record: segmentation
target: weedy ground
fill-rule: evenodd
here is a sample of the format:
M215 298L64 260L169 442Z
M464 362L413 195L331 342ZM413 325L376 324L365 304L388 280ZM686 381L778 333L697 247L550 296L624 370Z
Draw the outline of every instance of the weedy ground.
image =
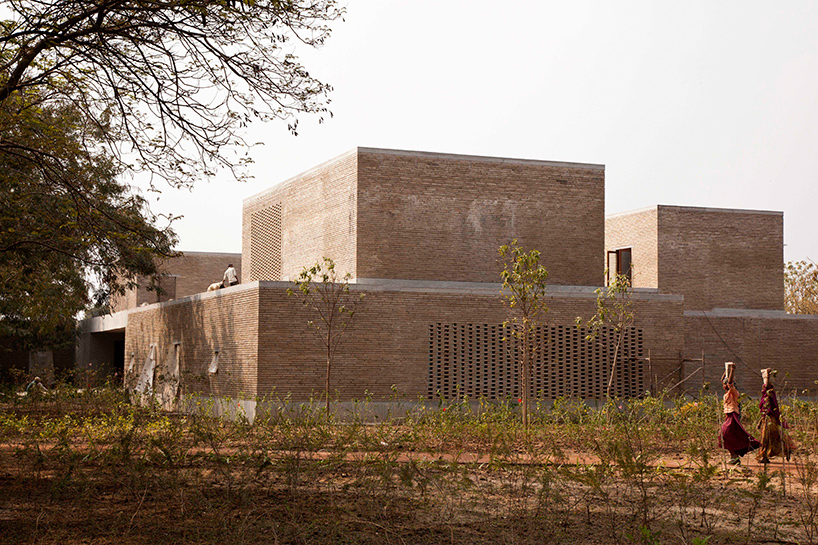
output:
M63 386L46 395L19 396L12 387L0 394L0 543L134 543L282 543L306 544L345 543L541 544L546 543L818 543L818 438L818 405L794 398L783 400L783 411L800 449L786 465L779 458L766 468L747 457L741 467L726 465L726 452L718 448L716 431L722 419L718 398L705 392L698 399L654 397L591 408L577 400L561 399L533 411L530 429L520 427L519 405L512 402L443 403L436 410L416 409L404 417L374 424L352 416L340 422L322 412L321 405L285 406L257 416L252 425L242 418L230 421L209 416L173 414L131 404L121 388L78 390ZM759 416L754 403L745 399L744 425L752 431Z

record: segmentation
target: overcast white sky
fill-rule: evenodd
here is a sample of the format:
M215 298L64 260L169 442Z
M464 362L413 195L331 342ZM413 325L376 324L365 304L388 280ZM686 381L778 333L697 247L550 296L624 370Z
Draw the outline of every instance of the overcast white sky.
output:
M199 183L192 191L165 190L152 210L184 215L175 225L183 251L241 251L241 200L357 146L606 164L606 214L661 204L776 210L785 212L785 260L818 259L818 27L818 2L702 1L557 1L349 0L346 21L337 23L332 37L320 51L298 51L309 71L335 87L331 107L335 117L319 125L316 119L301 119L299 137L291 136L284 123L253 126L249 140L266 143L254 151L253 182L241 184L227 179Z

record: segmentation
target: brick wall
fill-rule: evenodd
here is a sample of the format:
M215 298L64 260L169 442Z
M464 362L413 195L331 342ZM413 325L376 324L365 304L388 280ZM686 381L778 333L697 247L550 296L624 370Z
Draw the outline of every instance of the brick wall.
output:
M499 276L498 247L516 237L525 249L535 248L542 253L542 261L549 272L549 283L560 285L598 285L602 276L600 257L603 252L604 222L604 166L382 150L358 149L358 276L364 278L496 282Z
M605 250L633 247L634 283L635 287L658 287L662 293L684 295L686 310L707 310L715 308L782 310L784 293L783 280L783 214L778 212L682 207L660 205L654 208L606 217Z
M685 357L691 359L701 359L703 350L705 361L705 380L711 383L711 390L720 391L719 381L726 361L736 361L737 386L739 390L757 397L761 386L760 369L770 367L779 371L776 383L780 390L795 391L800 394L807 389L810 396L818 393L816 369L818 369L818 316L794 315L781 314L774 316L769 313L748 311L744 313L723 311L717 312L685 312ZM700 367L700 362L688 362L685 367L688 375ZM695 389L701 382L701 375L697 374L690 386Z
M140 371L149 353L151 343L157 343L157 364L164 360L173 343L179 342L179 361L184 393L202 393L223 396L256 395L258 350L258 289L253 285L240 285L231 288L194 296L189 299L136 309L129 314L126 331L125 364L127 369L129 358L134 357L136 374ZM207 371L215 350L219 350L219 372L211 377Z
M500 324L508 316L496 293L500 286L449 292L416 290L395 291L367 286L365 298L336 356L336 366L332 374L332 389L343 399L362 398L368 392L375 399L388 399L394 395L392 385L404 398L413 399L428 394L430 346L430 326L437 324ZM325 369L325 354L306 320L315 318L305 310L296 297L287 297L284 284L264 283L260 292L259 369L259 395L292 395L292 399L306 399L324 391ZM636 303L637 326L644 328L644 356L650 350L653 357L652 371L657 380L664 379L666 384L678 382L683 336L681 298L653 295L638 295ZM587 292L555 295L549 299L548 323L572 326L577 315L588 319L595 309L595 294ZM648 368L645 362L645 377L648 381ZM353 286L356 293L363 287Z
M221 281L228 264L232 263L242 281L241 253L186 252L181 256L167 260L160 265L160 271L169 276L160 279L161 292L147 289L150 279L139 276L137 287L128 290L122 295L114 294L111 301L111 307L114 312L135 308L145 304L151 304L180 298L199 293L205 292L210 284Z
M356 274L356 232L357 228L356 205L356 176L357 152L353 151L345 154L244 201L243 208L242 253L245 260L245 273L247 281L293 279L298 276L303 268L312 264L323 257L330 257L335 261L340 272ZM256 278L252 259L273 259L258 244L254 247L250 236L253 214L271 207L281 203L281 278Z
M175 294L176 299L199 293L205 292L210 284L221 281L228 264L232 263L237 272L240 282L242 282L242 254L236 253L185 252L180 256L169 260L162 265L162 270L176 277Z
M658 249L657 242L658 238L657 209L653 207L649 209L608 216L605 221L605 251L609 251L625 248L632 248L632 278L633 286L637 288L658 288Z
M137 303L137 294L138 288L127 289L123 294L115 293L111 294L110 305L112 312L117 312L139 306Z
M178 341L183 392L233 396L273 395L302 401L323 393L325 376L325 353L308 322L312 317L296 296L287 296L288 283L264 283L255 283L132 311L128 317L125 351L126 367L133 356L137 376L154 342L159 365ZM361 398L368 394L379 400L393 398L396 390L404 400L429 395L431 329L437 324L499 325L508 315L497 294L498 285L483 284L482 288L466 284L467 288L443 290L414 287L400 289L352 286L353 293L366 292L362 305L337 354L332 377L333 392L345 400ZM652 365L642 362L645 386L650 383L649 370L657 381L664 378L666 384L678 382L683 336L681 300L677 297L635 294L637 324L643 331L644 357L651 353ZM548 324L563 325L572 330L576 315L588 319L595 308L595 295L589 290L566 290L549 296ZM600 369L593 370L589 362L586 375L566 379L565 393L580 392L581 381L599 381ZM216 349L220 351L219 373L212 378L206 371ZM577 357L562 353L563 358Z
M664 206L659 206L659 288L664 293L684 294L686 310L705 310L720 308L783 310L784 287L783 274L783 214L779 212L733 210Z
M133 295L126 294L128 303L134 306L124 308L112 307L113 311L123 310L140 306L144 304L150 304L168 301L176 298L176 288L177 278L174 276L163 276L157 279L156 285L159 289L148 289L151 283L150 279L141 275L138 279L138 285L129 291Z

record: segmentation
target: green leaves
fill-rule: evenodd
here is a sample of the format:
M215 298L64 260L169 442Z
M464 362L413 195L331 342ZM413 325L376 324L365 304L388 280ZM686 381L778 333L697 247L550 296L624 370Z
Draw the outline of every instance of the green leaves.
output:
M543 324L548 308L545 302L546 284L548 274L545 268L539 264L540 253L534 249L526 253L515 238L510 244L501 246L498 251L505 260L501 274L502 283L501 297L509 310L509 318L504 322L504 326L510 329L520 355L519 365L521 379L522 417L524 426L529 426L528 413L531 365L534 353L541 348L544 337L539 330Z
M505 260L501 274L502 283L501 296L509 309L514 311L507 323L518 324L528 328L534 327L537 320L549 310L543 300L546 292L548 273L544 267L539 264L540 252L534 249L526 253L515 238L510 244L501 246L498 251Z
M325 388L327 417L330 413L330 377L335 351L355 315L358 303L362 302L364 295L353 297L350 293L349 284L352 279L351 272L341 276L337 273L335 262L330 258L325 257L310 267L305 267L294 282L298 291L288 289L288 295L299 294L303 305L317 318L308 320L308 325L315 329L326 353L326 379Z
M615 274L608 287L595 289L596 297L596 314L584 325L591 331L585 338L589 340L597 337L601 328L609 325L617 332L622 331L633 324L634 316L632 309L632 288L626 275ZM576 321L577 327L582 327L582 319L577 316Z
M160 227L141 196L132 194L127 186L118 181L119 170L106 152L94 144L97 127L70 103L47 103L41 91L27 90L15 94L0 105L0 335L10 335L26 348L37 348L72 342L74 317L90 303L91 278L96 281L98 303L104 306L110 291L121 291L140 275L151 276L158 273L157 257L171 256L176 239L169 226Z
M41 92L48 108L56 102L69 102L99 129L92 146L105 145L121 169L127 166L121 150L133 151L133 168L150 172L174 185L187 185L202 177L212 176L218 168L225 168L241 179L245 177L246 158L239 157L247 146L240 134L252 118L284 120L295 133L299 114L326 114L330 86L310 76L292 53L294 43L318 48L330 34L329 24L342 16L345 10L333 0L254 1L172 0L145 0L140 2L59 0L0 0L6 20L0 25L0 104L26 89Z
M615 342L610 376L606 393L606 397L610 398L614 375L616 368L617 361L620 356L626 330L632 326L634 321L634 314L632 308L632 297L633 289L627 276L622 274L615 274L606 288L598 288L595 292L597 296L596 303L596 313L584 324L590 331L586 338L588 340L597 339L602 328L611 327L615 332ZM577 317L575 321L577 327L583 327L583 321L581 317ZM605 272L607 277L607 268Z

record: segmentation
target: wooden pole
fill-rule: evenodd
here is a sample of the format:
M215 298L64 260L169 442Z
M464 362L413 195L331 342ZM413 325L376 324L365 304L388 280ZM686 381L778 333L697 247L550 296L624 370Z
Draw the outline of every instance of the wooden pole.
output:
M786 455L784 439L783 433L784 435L783 422L779 427L779 433L781 442L782 472L782 492L784 497L786 497Z
M785 498L786 496L786 444L784 438L784 431L783 422L779 416L779 435L782 463L782 493ZM771 380L774 374L773 368L766 368L761 370L762 379L764 384L769 386Z

